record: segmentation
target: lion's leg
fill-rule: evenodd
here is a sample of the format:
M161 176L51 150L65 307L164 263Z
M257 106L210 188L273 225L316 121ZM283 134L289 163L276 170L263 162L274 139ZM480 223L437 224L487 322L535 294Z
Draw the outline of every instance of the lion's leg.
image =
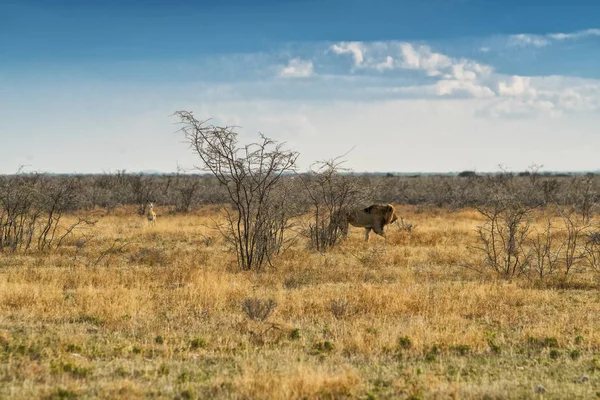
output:
M368 241L369 239L369 234L371 230L371 228L365 228L365 241Z
M373 227L373 231L377 234L381 236L385 236L384 233L383 228L383 224L375 224Z

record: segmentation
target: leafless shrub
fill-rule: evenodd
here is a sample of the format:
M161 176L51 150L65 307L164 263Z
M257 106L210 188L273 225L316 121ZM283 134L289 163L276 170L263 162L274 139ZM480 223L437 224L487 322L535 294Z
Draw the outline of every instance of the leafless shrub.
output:
M265 321L270 315L274 310L277 304L273 299L264 300L257 298L246 298L242 304L242 309L248 318L254 320Z
M187 179L183 178L181 174L184 170L178 166L178 170L175 177L175 181L174 185L179 195L176 200L176 205L175 210L178 212L189 212L191 208L194 198L200 187L200 179Z
M84 234L78 239L73 243L76 249L75 253L72 258L73 264L74 267L82 263L81 257L84 253L87 248L89 243L95 239L95 235L93 233L89 234Z
M566 194L566 199L565 203L572 205L574 211L576 211L580 216L583 224L589 224L592 216L597 207L598 202L600 199L600 190L597 183L597 179L591 174L587 174L583 176L576 176L571 179L568 190Z
M76 222L69 224L63 224L64 217L66 213L80 208L79 195L81 187L79 179L72 177L62 180L54 180L48 179L42 174L25 174L19 170L15 175L0 177L0 251L28 250L33 247L40 251L59 248L78 227L95 224L94 213L88 213L77 217Z
M311 167L308 173L301 176L313 215L310 222L304 227L304 233L309 239L310 247L322 252L335 246L342 238L347 236L348 230L347 214L350 208L365 202L366 194L360 181L355 177L341 174L345 170L340 166L344 162L337 158L332 160L315 163Z
M126 173L126 170L117 170L116 172L82 177L84 182L82 190L83 202L86 209L92 209L95 207L101 207L110 211L118 206L132 203L132 199L130 183L130 175Z
M77 207L77 200L79 185L75 179L70 179L58 184L54 183L50 183L43 188L43 194L40 198L41 202L41 210L44 216L42 223L39 226L39 232L37 242L37 249L43 250L51 247L57 239L59 247L65 237L81 224L92 224L91 221L85 218L79 218L77 222L68 227L62 235L58 233L61 226L61 220L65 212Z
M157 189L153 181L152 177L141 174L134 174L129 177L131 186L131 188L135 203L138 207L137 211L139 215L145 215L148 202L152 202L156 201L155 193Z
M350 316L356 313L356 306L351 302L346 299L335 299L331 300L328 307L330 311L336 319L342 319Z
M560 261L560 255L563 247L563 243L557 243L556 233L555 232L552 224L550 218L546 218L546 223L542 232L536 232L530 241L530 245L533 251L532 258L532 272L536 278L542 280L549 276L553 276L558 269Z
M600 273L600 231L592 231L587 234L586 242L585 240L583 253L583 257L588 267L597 273Z
M592 231L587 234L588 239L588 242L594 244L600 245L600 231Z
M485 253L485 266L493 271L499 276L508 279L526 273L531 261L531 254L524 246L530 227L529 215L526 209L519 207L479 211L487 218L487 222L478 228L480 245L475 248Z
M567 279L574 271L580 272L595 262L594 244L589 235L591 227L589 221L593 212L594 197L593 177L574 178L570 188L579 187L574 192L568 191L563 193L563 197L558 196L558 186L553 179L545 181L535 168L516 177L512 174L501 174L486 178L486 190L483 197L486 200L475 208L486 218L486 222L478 228L479 245L475 247L485 255L484 268L492 270L499 276L507 279L522 275L542 280L561 271L561 280ZM542 231L532 230L531 226L532 210L544 205L546 223ZM557 216L562 220L564 228L559 230L552 223L552 219ZM522 179L527 179L528 185L524 186ZM470 266L480 272L484 271Z
M215 239L214 237L202 234L199 235L202 237L202 241L205 246L205 247L209 247L215 243Z
M590 225L585 222L586 218L581 218L574 209L566 210L566 211L559 208L559 212L564 222L566 237L564 241L564 248L561 259L564 277L567 277L572 270L577 267L582 267L582 262L584 258L582 249L580 248L588 230L590 229Z
M113 241L113 242L109 247L101 251L94 261L91 260L88 264L88 267L96 267L106 259L108 264L108 261L113 255L121 253L127 246L134 243L128 241L124 241L118 238Z
M413 223L405 221L403 217L400 217L400 218L396 223L397 228L401 231L405 231L409 233L412 233L413 229L417 226Z
M1 206L0 223L0 250L9 249L14 251L20 248L29 249L32 240L38 220L42 218L42 211L39 207L39 193L38 186L41 180L41 175L37 174L26 175L19 172L12 176L3 177L0 187L0 202Z
M286 204L291 191L283 182L284 174L294 171L298 153L284 149L283 144L279 144L261 134L261 142L239 147L235 127L223 127L207 125L207 121L198 121L189 111L179 111L175 113L183 126L181 130L192 149L202 161L201 169L211 172L228 192L229 201L236 212L232 213L226 208L227 226L222 231L226 240L235 248L239 267L243 270L259 269L267 262L271 263L271 257L282 249L284 239L283 235L292 216Z
M522 194L514 186L514 175L507 173L487 179L488 188L487 201L482 205L476 207L479 213L485 217L486 222L477 229L479 244L475 248L484 254L483 268L493 271L499 278L510 279L527 273L531 265L533 253L526 245L531 225L531 212L534 206L527 205L523 200Z

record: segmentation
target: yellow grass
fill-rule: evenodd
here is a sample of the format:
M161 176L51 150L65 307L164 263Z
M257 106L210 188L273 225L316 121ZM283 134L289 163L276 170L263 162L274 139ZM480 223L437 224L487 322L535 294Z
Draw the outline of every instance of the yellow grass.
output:
M48 254L0 255L0 398L222 398L243 399L424 398L455 399L540 398L533 390L540 384L545 388L544 398L594 398L600 394L600 292L594 288L598 277L593 275L576 277L588 289L537 288L525 281L503 282L486 279L461 266L480 257L468 247L476 243L475 229L482 219L472 209L453 213L437 210L422 212L410 207L399 207L399 214L416 225L412 234L388 226L388 242L373 234L370 243L363 243L364 230L352 228L350 238L339 248L326 255L310 252L303 240L275 260L273 266L261 273L237 271L234 257L210 225L215 207L208 207L190 215L171 215L157 207L157 227L148 226L145 216L137 216L131 208L121 209L103 217L86 234L95 236L85 244L76 236L63 248ZM278 306L265 321L250 320L241 309L246 298L274 299Z

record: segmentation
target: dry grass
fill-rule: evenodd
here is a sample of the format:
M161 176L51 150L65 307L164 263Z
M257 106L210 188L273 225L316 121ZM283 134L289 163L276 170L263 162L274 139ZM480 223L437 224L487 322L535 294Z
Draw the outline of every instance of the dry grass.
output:
M121 209L103 218L89 233L95 236L87 242L75 238L63 249L52 254L0 255L0 398L230 398L235 399L440 398L472 399L539 398L534 389L541 384L545 389L544 398L594 398L600 395L600 292L594 288L596 276L577 277L587 289L538 289L524 282L497 282L483 279L458 265L476 260L467 246L475 244L479 216L474 211L424 212L402 206L399 213L417 226L411 234L390 226L388 243L376 235L365 245L361 229L352 229L349 240L332 253L324 255L308 252L303 241L275 260L275 267L260 274L236 271L234 259L216 233L209 229L212 207L186 216L158 212L158 226L151 227L131 209ZM243 308L245 299L274 300L276 308L264 321L248 318Z

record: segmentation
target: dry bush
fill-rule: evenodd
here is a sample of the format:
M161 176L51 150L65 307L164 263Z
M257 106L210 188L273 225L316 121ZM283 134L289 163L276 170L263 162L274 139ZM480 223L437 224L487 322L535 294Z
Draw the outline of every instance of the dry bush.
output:
M485 222L477 228L479 244L473 247L484 255L483 268L493 272L496 276L506 279L528 275L532 267L543 274L546 269L546 258L551 249L547 248L547 241L551 238L548 231L545 236L538 236L532 247L529 239L533 210L541 205L535 196L535 189L538 185L537 172L534 168L533 174L529 172L526 176L531 177L529 186L524 188L516 176L512 173L504 171L496 176L486 177L483 181L486 190L482 193L482 202L476 206L477 211L485 218Z
M590 227L585 216L582 218L573 210L564 211L559 209L559 211L565 227L564 231L565 235L561 257L564 278L566 278L573 269L577 269L582 267L582 261L583 257L581 248L586 235Z
M487 207L479 207L478 211L486 218L486 222L478 228L479 245L474 247L485 255L483 265L485 269L493 271L497 276L508 279L526 274L530 267L533 255L525 245L528 238L530 227L531 210L519 203L503 199L499 199Z
M178 166L178 170L173 181L173 185L178 193L175 206L175 211L187 213L191 210L195 198L200 188L201 180L195 177L191 179L181 175L185 172L182 168Z
M566 205L572 205L575 211L580 215L581 223L585 224L589 224L594 213L597 209L598 203L600 200L600 184L598 178L592 174L587 174L583 176L578 176L571 178L567 191L564 196L565 198L562 203Z
M252 320L265 321L271 314L274 310L277 304L273 299L264 300L257 298L245 298L242 304L242 309L247 317Z
M193 150L203 162L202 168L212 173L228 192L230 201L236 213L230 213L226 207L227 224L222 233L235 250L240 269L245 270L259 269L283 248L284 236L289 221L293 214L287 204L287 200L293 190L283 181L284 174L294 170L298 153L284 149L283 145L261 135L261 142L239 147L238 136L233 127L222 127L211 125L206 125L206 121L200 121L194 118L191 112L179 111L175 113L183 125L181 130Z
M396 226L398 230L407 232L408 233L412 233L413 229L416 228L416 224L415 224L411 222L405 221L404 217L400 217L400 219L396 222L395 226Z
M587 266L597 273L600 273L600 231L590 231L587 235L585 242L582 256L586 262Z
M592 178L588 177L573 179L585 188L576 197L580 203L573 205L562 205L566 200L557 198L554 194L556 185L548 183L554 181L543 181L535 171L526 175L530 185L524 189L515 175L507 173L486 179L487 189L485 196L485 203L476 207L479 213L485 218L485 222L478 227L479 245L473 247L485 255L482 269L467 265L481 273L488 270L505 279L509 279L519 276L525 276L529 279L543 281L548 279L561 281L563 285L574 271L581 273L593 264L593 250L587 238L592 227L590 223L593 202L591 194ZM533 227L532 222L536 208L542 216L544 221L543 227ZM574 194L569 192L567 197L573 198ZM559 219L559 225L552 221Z
M531 276L543 281L547 276L553 276L559 269L560 254L562 250L562 244L560 243L552 223L551 219L547 217L541 231L535 231L532 238L529 239L529 244L532 250L532 272Z
M366 192L359 180L355 177L341 174L345 171L340 165L344 162L337 158L332 160L315 163L307 173L301 176L313 215L310 221L304 229L304 233L309 239L309 246L318 251L324 252L338 244L341 239L347 236L348 228L347 215L351 208L356 207L366 201Z
M339 299L334 299L330 301L328 307L331 312L336 319L342 319L353 315L357 312L357 308L355 304L347 299L343 298L337 298Z
M129 181L129 185L131 189L134 204L137 206L137 211L139 215L145 215L147 210L148 203L151 202L153 203L162 200L157 197L158 187L158 179L153 176L149 176L141 174L133 174L127 176Z
M80 208L80 202L79 195L81 187L80 180L73 177L61 181L47 179L44 174L25 174L20 172L14 175L0 177L0 252L8 249L12 251L23 250L28 250L32 247L40 251L60 248L67 238L80 228L84 226L93 225L96 221L93 213L82 214L76 217L74 222L65 223L65 214Z

